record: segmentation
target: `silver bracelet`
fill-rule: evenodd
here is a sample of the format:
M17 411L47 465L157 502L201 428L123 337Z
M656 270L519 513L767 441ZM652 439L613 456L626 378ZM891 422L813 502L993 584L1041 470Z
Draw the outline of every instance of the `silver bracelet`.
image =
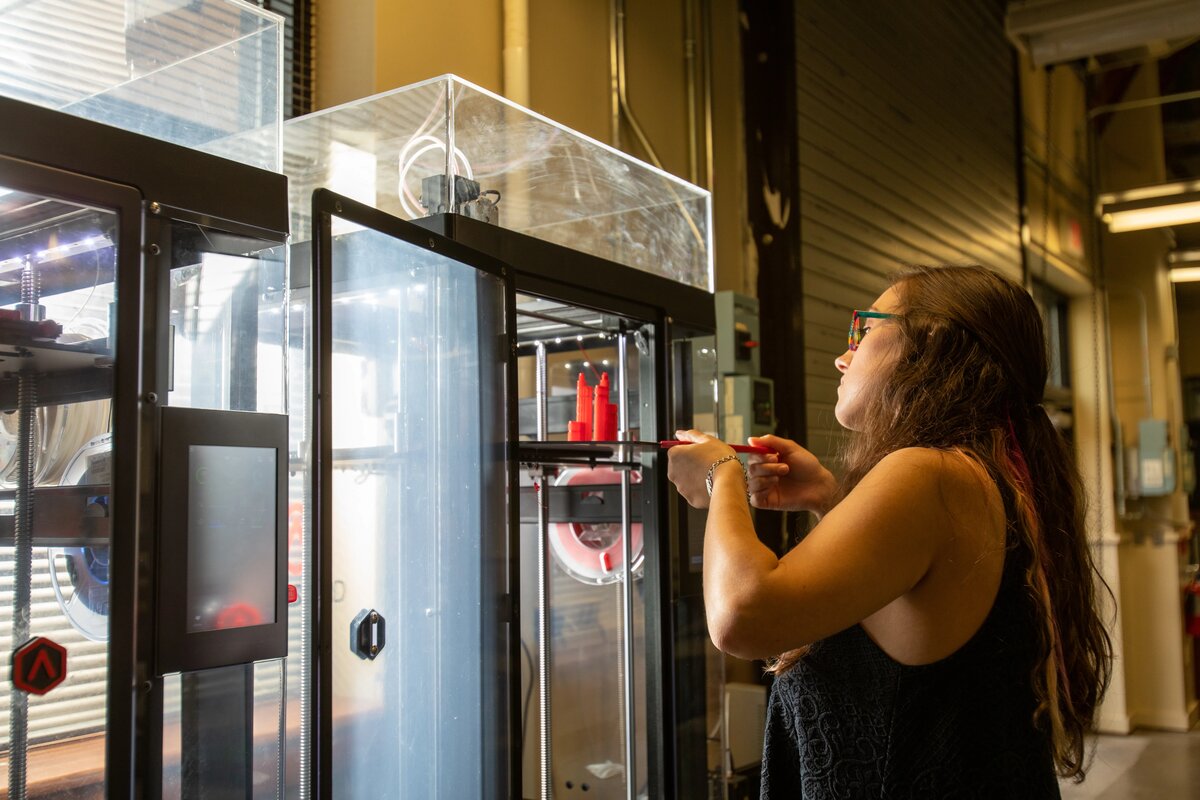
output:
M712 497L715 469L722 464L739 458L736 453L731 453L713 462L709 467L706 474L705 483L709 498ZM748 473L744 465L742 465L743 474L745 479L747 488L746 492L747 502L750 502L750 493L748 489Z

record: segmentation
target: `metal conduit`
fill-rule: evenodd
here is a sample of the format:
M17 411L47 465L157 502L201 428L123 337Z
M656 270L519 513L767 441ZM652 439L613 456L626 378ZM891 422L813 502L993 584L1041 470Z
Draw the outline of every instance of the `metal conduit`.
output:
M689 180L711 191L713 184L713 152L712 81L711 62L712 58L711 13L710 3L684 0L684 46L687 110L689 173ZM701 89L697 87L697 71L701 77ZM697 108L697 95L700 95L701 108ZM699 42L696 36L697 20L699 24ZM703 114L703 128L699 119Z
M700 12L702 51L703 55L702 71L704 130L704 179L703 186L711 192L714 186L713 90L712 73L713 44L712 39L712 7L708 1L702 3Z
M696 62L695 15L695 0L684 0L684 50L688 141L687 145L689 170L688 177L692 183L699 183L698 148L698 138Z

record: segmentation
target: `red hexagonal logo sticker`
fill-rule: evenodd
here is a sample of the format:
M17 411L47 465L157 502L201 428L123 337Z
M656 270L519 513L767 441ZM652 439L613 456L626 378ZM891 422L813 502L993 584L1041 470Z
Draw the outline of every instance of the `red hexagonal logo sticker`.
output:
M45 637L35 637L14 651L12 659L12 682L16 688L32 694L43 695L56 687L64 681L67 675L67 650L57 643Z

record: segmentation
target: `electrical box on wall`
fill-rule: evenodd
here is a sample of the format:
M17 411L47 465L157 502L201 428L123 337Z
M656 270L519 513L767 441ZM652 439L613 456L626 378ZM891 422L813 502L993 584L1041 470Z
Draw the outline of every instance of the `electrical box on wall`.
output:
M715 293L718 366L718 372L723 375L739 374L756 376L760 374L759 341L759 304L757 299L729 291Z
M1169 442L1167 420L1148 418L1139 421L1139 433L1136 470L1138 491L1139 496L1151 497L1168 495L1174 491L1176 479L1175 453Z

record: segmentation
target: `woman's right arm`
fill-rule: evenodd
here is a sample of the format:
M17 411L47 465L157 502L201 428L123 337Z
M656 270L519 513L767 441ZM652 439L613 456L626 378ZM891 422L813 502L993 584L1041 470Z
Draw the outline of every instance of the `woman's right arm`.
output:
M838 490L836 479L812 453L791 440L771 435L760 437L750 437L749 444L773 448L777 454L762 455L752 454L748 459L749 490L753 506L758 508L787 511L803 510L812 512L820 518L830 510L836 501Z
M710 635L719 649L744 659L762 658L809 644L856 624L910 591L923 579L955 528L955 520L971 514L953 514L946 509L946 497L979 497L977 476L962 477L949 468L947 454L917 447L890 453L791 550L779 560L756 540L742 535L748 522L745 501L739 502L735 470L727 467L714 490L705 533L703 590Z

